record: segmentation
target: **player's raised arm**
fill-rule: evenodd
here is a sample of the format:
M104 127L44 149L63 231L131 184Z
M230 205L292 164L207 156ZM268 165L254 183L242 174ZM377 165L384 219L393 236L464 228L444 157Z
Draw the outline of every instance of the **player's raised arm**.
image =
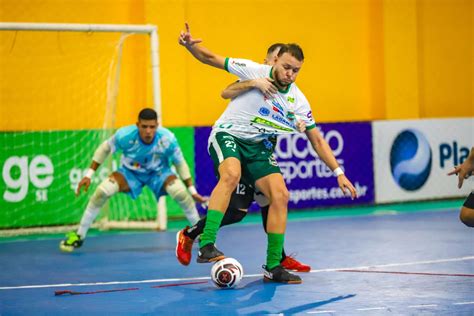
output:
M221 56L215 54L206 48L197 44L203 41L200 39L195 39L192 37L188 23L185 23L186 31L181 31L179 39L179 44L187 48L188 51L197 59L203 63L216 67L216 68L225 69L225 58Z
M339 187L345 193L350 193L352 199L357 198L357 193L354 187L344 174L342 170L339 166L333 153L329 145L325 140L317 128L312 128L305 132L314 149L317 153L321 160L336 174Z

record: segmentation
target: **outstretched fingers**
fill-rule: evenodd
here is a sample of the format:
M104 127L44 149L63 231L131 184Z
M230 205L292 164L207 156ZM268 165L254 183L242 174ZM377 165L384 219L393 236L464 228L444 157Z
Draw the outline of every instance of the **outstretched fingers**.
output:
M354 199L358 197L356 189L354 187L350 181L346 179L340 183L340 188L345 195L347 195L351 196L351 199Z

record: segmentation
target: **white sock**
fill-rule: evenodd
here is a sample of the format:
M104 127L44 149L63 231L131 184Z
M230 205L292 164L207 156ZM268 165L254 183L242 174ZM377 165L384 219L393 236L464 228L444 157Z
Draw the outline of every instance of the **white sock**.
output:
M109 198L119 191L119 186L112 178L107 178L99 185L94 193L90 199L85 211L82 217L77 233L83 240L86 236L88 231L93 222L99 214L100 210L105 204Z
M77 234L82 238L80 239L85 239L85 238L90 227L95 219L98 215L100 211L100 207L96 207L90 203L89 203L82 217L79 228L78 227Z
M183 210L188 220L192 226L199 221L200 217L196 207L195 202L191 195L187 190L183 183L179 180L175 180L167 185L165 189L168 194L176 201Z

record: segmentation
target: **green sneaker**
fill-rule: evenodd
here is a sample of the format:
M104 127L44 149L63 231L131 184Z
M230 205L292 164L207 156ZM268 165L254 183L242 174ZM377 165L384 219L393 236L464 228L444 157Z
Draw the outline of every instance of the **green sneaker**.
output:
M75 250L77 248L81 247L83 243L83 241L79 235L75 232L71 232L66 235L66 239L65 239L61 241L59 247L61 251L66 252L71 252Z

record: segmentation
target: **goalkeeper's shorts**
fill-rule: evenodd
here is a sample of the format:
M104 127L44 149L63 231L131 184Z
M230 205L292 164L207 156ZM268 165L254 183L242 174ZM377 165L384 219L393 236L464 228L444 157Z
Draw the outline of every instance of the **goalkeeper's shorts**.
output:
M138 173L128 169L122 166L116 171L122 174L125 178L130 189L130 191L125 193L131 196L132 199L136 199L141 193L144 186L148 186L153 192L157 199L162 196L167 194L163 187L166 179L171 176L177 176L170 168L160 170L160 172L146 173Z

